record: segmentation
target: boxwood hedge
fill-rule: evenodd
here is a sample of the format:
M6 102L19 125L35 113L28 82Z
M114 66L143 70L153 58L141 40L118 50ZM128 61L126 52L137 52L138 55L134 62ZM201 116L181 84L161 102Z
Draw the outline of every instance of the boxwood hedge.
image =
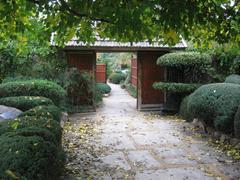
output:
M109 78L110 82L116 84L120 84L120 82L125 80L126 79L126 75L122 73L118 72L116 73L111 74Z
M193 114L190 112L188 103L189 101L189 96L186 96L182 101L180 105L180 108L179 113L181 117L189 122L193 120Z
M190 112L192 112L194 116L205 121L208 125L212 125L218 130L228 133L232 133L234 125L234 116L240 103L240 85L229 83L217 83L213 84L204 85L199 88L193 93L190 95L188 104Z
M240 86L240 75L234 74L231 75L227 77L226 76L225 83L230 83L239 84Z
M67 93L66 92L62 87L55 83L50 81L44 80L26 80L24 81L16 81L0 84L0 97L4 97L21 96L42 96L50 99L57 105L61 104L65 99Z
M198 83L193 84L192 82L192 84L188 83L177 83L171 82L167 83L163 82L155 82L153 85L154 88L157 89L164 90L174 93L187 93L191 92L190 93L197 89L197 88L201 86L201 84L196 84Z
M103 94L109 94L111 92L111 88L108 84L104 83L96 83L96 89L99 91Z
M15 179L28 180L44 180L42 179L51 180L57 180L62 171L63 163L63 158L60 157L59 149L52 143L48 141L45 141L42 137L38 136L22 136L18 135L10 137L2 135L0 138L0 179L9 180Z
M169 53L162 56L158 58L157 63L158 65L172 67L193 66L197 65L210 64L211 60L211 56L207 54L196 52L178 52L176 53Z
M240 106L239 106L234 118L234 128L235 136L238 138L240 138Z
M47 117L31 116L25 116L27 117L23 117L17 118L13 120L3 121L5 122L0 123L0 135L2 135L5 133L9 132L13 132L20 129L34 127L43 128L49 130L54 136L59 144L61 144L61 140L62 130L60 125L57 121L52 118Z
M0 104L2 105L11 106L9 107L14 107L23 111L25 111L33 108L37 106L44 105L52 105L54 104L52 100L48 98L36 96L19 96L15 97L10 97L0 98Z
M20 115L20 117L27 116L38 116L42 117L40 116L47 117L53 117L53 119L59 122L60 122L61 115L61 111L57 106L53 105L46 105L42 106L37 106L24 112Z

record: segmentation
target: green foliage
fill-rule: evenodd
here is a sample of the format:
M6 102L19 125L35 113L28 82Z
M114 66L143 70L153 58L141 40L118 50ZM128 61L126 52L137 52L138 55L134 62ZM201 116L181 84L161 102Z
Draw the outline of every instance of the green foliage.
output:
M227 77L226 76L225 83L230 83L239 84L240 86L240 75L234 74L231 75Z
M12 82L16 81L20 81L33 80L42 80L44 79L40 79L28 76L17 76L15 77L7 77L4 79L3 79L2 83Z
M76 68L70 68L66 71L65 76L63 83L63 87L67 90L68 94L68 97L72 104L74 104L78 105L79 103L84 104L90 104L92 103L92 99L91 98L93 94L94 89L92 80L88 73L86 72L81 72Z
M45 80L28 80L24 81L17 81L0 84L0 97L20 96L42 96L51 99L55 104L56 105L60 105L65 99L66 95L66 91L60 86L53 82Z
M109 94L111 92L111 88L108 84L104 83L96 83L96 90L101 92L103 94Z
M37 106L44 105L53 105L53 103L51 99L43 97L33 96L18 96L14 97L10 97L0 98L0 104L2 105L11 106L9 107L14 107L23 111L25 111L33 108Z
M115 73L111 74L109 78L110 82L116 84L120 84L120 82L125 80L126 79L126 75L122 73L118 72L120 73Z
M129 93L132 97L137 98L137 88L131 84L126 84L126 88Z
M180 105L180 108L179 113L181 117L189 122L193 120L193 114L190 112L188 104L189 100L189 96L186 96L182 101Z
M207 125L214 126L218 130L228 133L233 133L234 116L240 103L240 85L228 83L217 83L213 84L204 85L199 88L193 93L190 95L188 104L190 113L192 111L193 116L202 120L206 122Z
M58 179L59 175L61 174L63 162L59 159L58 155L59 155L58 149L52 142L46 141L41 137L37 136L21 136L15 135L17 136L0 136L0 147L1 145L0 152L0 178L5 180L20 179L24 179L29 180L33 179L37 180L48 179Z
M15 118L17 119L2 122L1 124L0 122L0 135L2 135L5 133L10 132L14 132L17 130L25 128L35 127L42 128L46 129L52 133L56 139L56 140L59 144L61 141L61 137L62 133L60 123L55 120L52 118L40 116L24 116L26 117Z
M210 64L211 62L211 56L209 56L209 55L197 52L179 52L175 53L169 53L162 56L158 58L157 63L159 65L163 66L176 67L193 66L197 65Z
M20 116L20 117L27 116L37 116L42 117L40 116L46 117L51 116L49 117L53 117L53 119L59 122L60 122L61 116L61 111L57 106L53 105L46 105L44 106L37 106L27 111L23 112Z
M235 136L238 138L240 138L240 106L239 106L234 118L234 128Z
M130 1L125 1L121 0L112 2L108 0L103 0L100 2L95 0L85 1L74 0L70 1L54 1L50 3L47 1L33 1L24 0L13 3L10 1L3 1L0 5L0 16L8 18L3 18L0 27L1 31L0 40L11 38L17 39L24 42L28 35L22 32L38 30L37 26L30 20L36 19L43 24L39 38L49 40L52 32L55 32L55 41L58 45L62 45L74 37L77 37L77 40L90 43L95 41L95 32L98 32L100 37L113 39L124 42L137 42L148 39L150 42L154 39L162 40L164 44L176 44L179 40L181 35L188 40L195 36L194 41L215 40L222 43L231 41L235 42L239 42L239 5L238 1L201 1L199 0L192 4L187 0L176 1L173 5L171 1L159 1L143 2L138 0Z
M154 88L157 89L164 90L175 93L190 93L197 89L197 88L201 86L201 84L195 84L179 83L171 83L159 82L155 82L153 85Z

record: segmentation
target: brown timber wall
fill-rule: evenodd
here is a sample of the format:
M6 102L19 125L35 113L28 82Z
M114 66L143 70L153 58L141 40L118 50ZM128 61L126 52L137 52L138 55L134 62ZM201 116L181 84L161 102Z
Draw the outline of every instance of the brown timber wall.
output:
M161 51L157 52L153 51L140 51L137 56L138 62L138 109L140 109L141 110L144 105L162 105L164 102L164 92L160 90L157 90L152 87L153 83L156 82L164 81L165 72L163 67L157 66L156 62L158 57L159 57L166 53Z
M131 84L136 87L137 87L137 59L135 58L134 57L131 61Z
M106 65L104 64L97 64L96 67L96 82L99 83L106 83Z

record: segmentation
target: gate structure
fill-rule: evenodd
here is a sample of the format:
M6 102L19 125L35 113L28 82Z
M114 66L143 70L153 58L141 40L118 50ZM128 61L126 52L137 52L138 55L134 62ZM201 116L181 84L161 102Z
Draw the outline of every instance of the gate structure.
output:
M135 67L132 67L133 74L132 75L132 83L137 86L137 109L143 111L161 110L161 108L165 101L165 92L160 90L155 90L152 86L154 82L159 82L165 80L165 69L162 67L156 65L156 62L159 57L167 53L186 49L186 45L184 41L172 47L165 46L161 45L157 42L150 44L148 42L134 43L121 43L113 41L99 39L95 43L88 46L84 43L73 40L66 44L65 48L62 50L66 56L69 66L75 66L81 70L85 69L89 71L93 78L93 83L97 82L96 81L96 52L133 52L137 54L137 59L135 60L137 63ZM138 75L134 78L134 73Z

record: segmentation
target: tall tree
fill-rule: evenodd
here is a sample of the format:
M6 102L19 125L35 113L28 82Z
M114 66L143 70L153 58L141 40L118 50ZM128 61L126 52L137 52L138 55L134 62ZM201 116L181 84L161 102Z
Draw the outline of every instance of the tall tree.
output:
M50 33L55 32L55 40L58 44L62 44L76 36L79 41L88 42L94 42L96 34L104 38L109 38L124 42L128 41L135 42L146 40L150 41L157 40L162 43L174 44L178 42L181 35L186 39L198 39L213 40L222 43L231 41L239 43L240 39L239 31L240 27L240 16L239 11L240 5L239 0L129 0L116 0L112 1L108 0L8 0L4 1L0 1L0 39L3 40L7 37L20 39L24 36L21 33L26 29L30 30L35 28L30 21L32 17L36 17L44 23L44 32L50 38Z

